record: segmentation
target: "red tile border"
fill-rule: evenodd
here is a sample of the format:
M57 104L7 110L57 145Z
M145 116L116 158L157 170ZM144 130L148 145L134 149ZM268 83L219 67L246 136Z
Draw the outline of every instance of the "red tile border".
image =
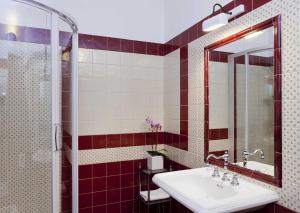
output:
M81 150L97 149L108 148L129 147L132 146L140 146L156 144L163 144L165 139L164 134L166 133L162 132L154 133L150 132L147 132L143 133L133 133L115 134L101 135L97 135L79 136L78 141L78 149Z
M250 55L249 58L249 63L250 65L261 66L265 66L267 67L275 65L273 64L274 58L272 57L266 57ZM225 63L228 63L228 56L234 53L227 52L217 51L214 50L210 52L209 61ZM237 64L245 64L245 61L243 60L239 61L237 61Z
M222 128L218 129L209 129L209 140L217 140L228 139L228 128Z
M204 112L205 116L204 133L205 159L209 152L209 137L215 137L216 132L210 132L209 127L209 103L208 96L209 98L208 77L209 73L208 68L208 62L210 58L214 59L218 58L218 53L213 53L213 57L210 57L210 51L215 49L221 46L229 43L245 36L249 33L254 30L261 30L273 26L275 34L274 43L275 55L274 59L268 59L269 63L274 63L274 94L275 98L274 107L275 124L274 135L275 150L274 161L276 165L275 168L275 176L270 176L260 173L252 171L248 171L244 168L237 168L232 164L230 168L241 173L245 173L245 175L250 176L254 178L277 186L281 186L282 172L281 145L282 138L281 131L282 122L281 113L281 58L280 51L275 51L281 49L281 30L281 16L279 15L275 17L265 21L259 24L242 31L236 34L216 42L206 47L205 48L205 57L204 62L205 66L204 77L204 85L205 95L204 99L205 105L205 110ZM266 64L266 60L261 60L263 64ZM244 63L244 61L237 61L237 63ZM259 57L258 59L258 63L261 63ZM255 59L257 62L257 58L252 58Z

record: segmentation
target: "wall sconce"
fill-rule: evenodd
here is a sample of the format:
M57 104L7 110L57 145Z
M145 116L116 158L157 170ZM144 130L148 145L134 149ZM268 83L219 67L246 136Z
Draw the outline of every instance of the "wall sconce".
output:
M207 32L212 31L228 24L228 20L229 20L239 15L245 11L244 5L240 5L232 10L230 11L226 11L223 7L223 6L219 4L215 4L213 7L213 13L217 12L216 11L216 8L217 6L221 8L221 13L210 18L204 21L202 26L203 30L203 31Z

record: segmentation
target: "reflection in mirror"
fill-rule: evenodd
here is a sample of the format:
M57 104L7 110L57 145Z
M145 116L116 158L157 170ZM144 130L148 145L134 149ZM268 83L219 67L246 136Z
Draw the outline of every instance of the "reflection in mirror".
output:
M229 150L230 162L242 167L257 171L274 177L274 131L275 133L274 110L275 103L274 96L274 27L272 26L239 39L210 51L208 64L209 106L209 153L220 155Z

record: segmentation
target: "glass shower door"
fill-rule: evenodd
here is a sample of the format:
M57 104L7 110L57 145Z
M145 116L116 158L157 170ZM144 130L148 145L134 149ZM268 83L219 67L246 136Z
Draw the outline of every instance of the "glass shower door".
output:
M0 108L0 133L1 137L0 148L0 213L13 213L52 212L52 121L52 79L51 56L51 14L43 10L26 5L11 1L1 2L0 17Z

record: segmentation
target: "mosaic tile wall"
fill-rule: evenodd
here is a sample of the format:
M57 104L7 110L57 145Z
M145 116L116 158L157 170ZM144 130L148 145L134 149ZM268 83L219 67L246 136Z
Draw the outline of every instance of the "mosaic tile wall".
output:
M1 83L0 106L0 133L1 137L0 160L0 171L1 175L0 184L0 212L7 213L15 212L13 213L52 212L52 175L51 134L51 78L50 51L49 46L41 44L26 43L10 41L0 41L0 79Z
M171 155L172 160L179 162L190 167L198 167L203 165L204 129L204 93L203 89L204 75L204 47L210 44L243 30L279 14L282 14L282 69L283 77L282 81L283 101L283 139L282 143L283 155L283 184L282 189L278 189L282 195L279 204L296 211L300 212L300 159L299 155L300 147L299 139L300 117L300 96L299 89L300 75L299 68L300 58L299 17L299 0L274 0L259 8L233 21L228 25L220 29L210 33L190 43L189 44L189 128L189 151L180 150L169 146L165 146ZM271 187L270 185L263 184L266 186Z

